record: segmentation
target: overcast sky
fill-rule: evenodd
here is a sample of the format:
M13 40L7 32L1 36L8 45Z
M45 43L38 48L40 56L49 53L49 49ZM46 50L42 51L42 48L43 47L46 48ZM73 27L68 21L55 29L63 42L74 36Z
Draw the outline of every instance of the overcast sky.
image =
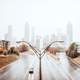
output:
M7 32L7 29L8 25L12 25L13 27L14 36L15 36L20 39L23 36L24 32L24 27L26 22L28 22L30 25L31 28L33 26L36 30L36 34L43 35L54 33L58 33L60 30L60 32L65 34L66 32L66 27L68 22L71 22L73 26L73 34L74 32L73 37L74 41L79 41L80 39L79 37L80 33L80 27L79 29L80 25L80 0L0 0L0 36L1 36Z

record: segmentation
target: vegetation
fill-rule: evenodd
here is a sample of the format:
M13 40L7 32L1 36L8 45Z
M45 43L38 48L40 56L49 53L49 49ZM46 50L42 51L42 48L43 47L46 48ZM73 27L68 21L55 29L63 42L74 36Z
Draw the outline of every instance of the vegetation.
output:
M13 55L10 55L6 56L0 56L0 68L1 68L17 60L18 60L18 56Z
M74 43L72 43L67 51L67 55L72 58L75 58L79 56L80 55L77 51L77 45L74 41Z
M8 50L4 50L3 53L5 55L12 55L13 54L19 56L19 52L18 49L14 48L16 47L12 47Z
M27 45L25 44L21 44L23 45L20 45L18 49L20 53L21 52L24 52L29 50Z
M11 47L8 51L8 54L15 54L19 56L19 52L15 47Z

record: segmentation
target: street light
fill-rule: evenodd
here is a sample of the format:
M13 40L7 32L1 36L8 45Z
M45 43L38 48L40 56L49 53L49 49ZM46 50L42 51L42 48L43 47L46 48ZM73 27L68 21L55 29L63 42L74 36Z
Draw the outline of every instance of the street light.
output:
M36 49L31 44L25 41L18 41L17 43L24 42L28 44L37 56L39 58L39 80L42 80L42 67L41 66L42 66L41 61L43 56L45 55L45 52L53 43L60 42L61 43L65 41L54 41L48 45L43 51L41 52L42 51L36 48ZM28 72L31 73L32 75L33 71ZM37 49L37 50L36 50ZM38 54L37 54L38 53Z
M45 54L45 52L53 43L60 42L61 43L65 41L54 41L48 45L43 51L43 53L42 51L39 55L39 80L42 80L42 67L40 66L42 66L41 62L42 58Z
M38 57L40 56L36 53L39 53L29 42L25 41L18 41L15 43L19 43L23 42L28 44L30 48L34 51L34 52Z
M62 43L65 41L54 41L52 42L48 45L46 47L43 51L42 54L42 58L44 56L45 52L52 44L57 42Z

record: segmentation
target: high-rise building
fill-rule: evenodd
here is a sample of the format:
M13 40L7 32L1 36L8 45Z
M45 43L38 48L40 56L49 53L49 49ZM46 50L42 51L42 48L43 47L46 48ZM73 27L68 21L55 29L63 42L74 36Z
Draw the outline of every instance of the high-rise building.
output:
M60 44L63 44L65 48L66 46L67 48L67 38L65 33L58 33L56 37L57 37L57 41L64 41Z
M56 41L56 35L55 34L51 34L50 41L53 42L51 41Z
M31 29L31 40L30 41L32 45L35 45L35 30L33 26Z
M49 44L50 40L50 39L49 35L46 35L43 39L43 48L44 48Z
M12 25L9 25L8 27L8 31L5 35L5 40L12 41L13 39L12 29Z
M41 42L40 44L41 40L41 37L40 36L36 36L36 41L35 45L39 50L41 46L40 47Z
M24 40L28 42L29 42L30 36L30 27L28 22L27 21L25 25L24 36Z
M73 33L72 24L69 22L67 25L67 42L69 46L73 40Z

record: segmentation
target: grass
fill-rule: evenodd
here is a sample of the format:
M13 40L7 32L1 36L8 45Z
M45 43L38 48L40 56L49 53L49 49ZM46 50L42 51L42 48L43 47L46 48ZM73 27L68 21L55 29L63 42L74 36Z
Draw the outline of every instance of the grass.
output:
M80 65L80 56L78 57L73 59L73 62L76 64Z
M0 55L0 68L1 68L13 62L14 60L15 62L18 58L18 56L14 55L8 55L6 56Z

